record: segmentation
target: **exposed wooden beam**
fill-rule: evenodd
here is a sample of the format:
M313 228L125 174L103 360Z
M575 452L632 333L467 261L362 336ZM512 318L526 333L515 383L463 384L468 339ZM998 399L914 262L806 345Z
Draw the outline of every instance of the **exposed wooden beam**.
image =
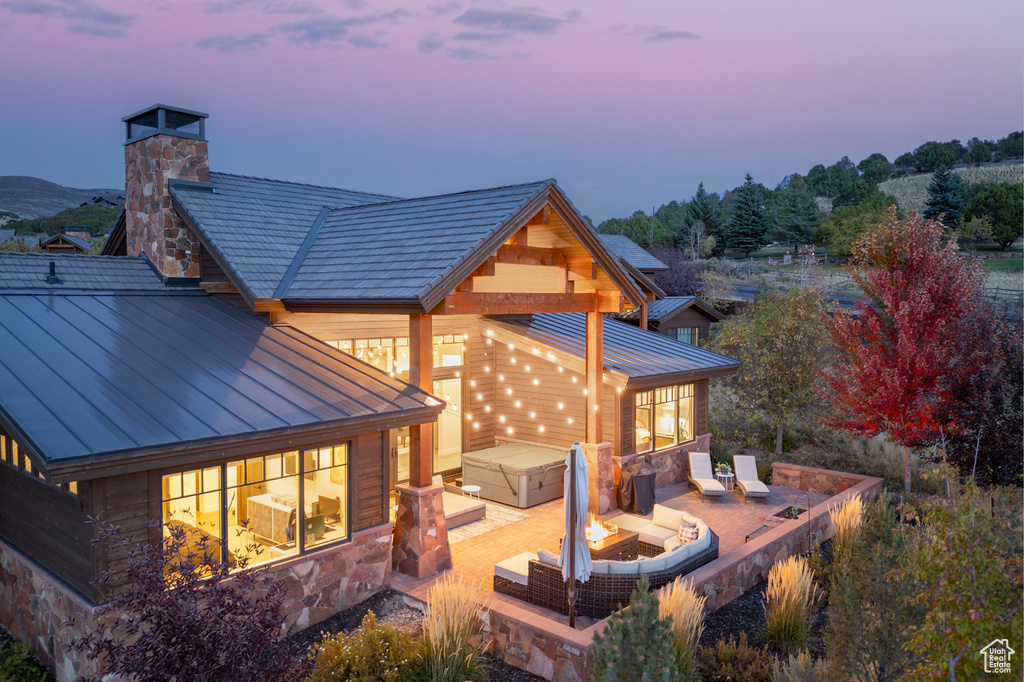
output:
M496 257L490 257L474 271L470 275L470 277L493 276L495 275L495 269Z
M456 292L446 297L445 301L438 305L431 313L444 315L467 314L481 315L486 314L520 314L566 312L597 312L599 297L592 293L575 293L569 294L547 293L496 293Z
M566 267L566 259L563 253L556 249L548 249L517 245L502 245L495 254L496 262L506 264L551 266L562 268Z
M226 282L200 282L200 285L203 290L210 294L235 294L239 293L237 288L233 283L224 281Z
M598 291L598 311L603 313L608 312L619 313L623 312L624 306L624 298L620 291Z
M285 305L281 300L275 298L265 297L256 297L253 307L255 312L259 312L282 313L287 312Z
M566 259L569 280L593 280L597 279L598 271L597 263L588 255L583 257L571 257Z
M551 210L550 205L546 205L526 223L529 225L550 225L550 216Z

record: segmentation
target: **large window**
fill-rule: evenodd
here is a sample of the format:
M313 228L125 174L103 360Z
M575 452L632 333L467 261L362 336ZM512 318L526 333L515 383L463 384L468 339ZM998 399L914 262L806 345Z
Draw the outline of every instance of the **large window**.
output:
M205 540L206 552L217 551L223 544L226 548L226 559L233 565L245 555L250 565L296 555L317 548L321 543L348 538L348 447L340 444L231 461L225 464L162 476L163 523L165 527L182 526L189 530L190 544Z
M636 452L646 452L685 442L694 439L693 400L693 384L663 387L645 391L637 391L635 395L635 444Z
M409 374L410 358L408 337L335 340L325 341L330 345L365 362L402 379L407 379ZM465 364L466 342L465 336L460 333L433 337L433 366L437 368L460 367Z

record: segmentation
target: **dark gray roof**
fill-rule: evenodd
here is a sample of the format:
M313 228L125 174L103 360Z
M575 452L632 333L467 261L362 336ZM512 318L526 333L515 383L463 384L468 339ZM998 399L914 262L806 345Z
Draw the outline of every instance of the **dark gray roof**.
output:
M669 267L624 235L604 234L598 234L599 238L608 250L617 257L623 258L638 270L644 273L666 271Z
M678 311L692 306L698 308L710 318L715 321L722 320L725 316L713 308L701 299L693 296L671 296L649 303L647 317L650 322L658 321ZM624 320L640 320L640 310L633 310L615 317Z
M3 241L17 241L29 246L38 246L40 242L40 237L34 234L28 235L21 235L13 234L3 239Z
M293 329L273 327L216 298L202 294L172 293L122 295L81 292L76 295L6 293L0 300L0 420L50 467L91 458L144 452L247 435L316 426L338 427L392 415L413 424L432 420L440 408L431 396Z
M177 204L200 229L205 240L253 297L272 297L323 207L335 209L392 200L396 197L212 172L210 187L203 187L196 183L172 183L170 190Z
M733 371L741 365L740 361L692 345L679 342L667 337L606 317L603 327L604 367L627 377L631 381L670 375L723 373ZM536 342L581 358L586 356L586 315L581 313L534 314L531 318L523 318L491 321Z
M15 229L9 228L0 228L0 242L5 241L11 238L15 235Z
M52 243L61 239L87 252L90 250L90 243L87 241L81 238L63 233L59 233L40 241L40 246L44 247Z
M152 266L143 257L133 258L82 254L76 255L64 254L0 252L0 291L31 290L94 290L157 291L166 289L162 279ZM50 262L55 263L55 273L60 282L53 284L47 283Z
M279 297L288 300L320 299L353 300L424 300L431 287L458 266L500 227L554 181L546 181L521 185L399 201L330 211L290 287Z

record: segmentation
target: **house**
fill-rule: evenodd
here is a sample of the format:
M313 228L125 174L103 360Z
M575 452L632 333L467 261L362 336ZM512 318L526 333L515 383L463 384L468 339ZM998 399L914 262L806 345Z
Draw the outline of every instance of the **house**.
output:
M90 241L77 234L58 233L40 241L40 246L42 250L48 253L88 253L90 250Z
M646 328L685 343L697 345L703 340L709 338L711 323L724 320L726 316L701 299L693 296L671 296L649 303L646 312ZM635 325L641 325L640 311L635 310L616 315L616 318Z
M295 630L318 622L387 583L394 569L422 579L452 566L439 474L449 482L481 475L491 500L507 493L520 507L532 504L535 491L495 474L516 457L558 464L573 441L584 443L594 488L593 509L602 512L613 506L616 470L641 455L650 454L662 486L685 479L686 451L709 449L708 381L737 370L740 362L608 318L645 304L647 295L552 180L414 199L212 172L202 112L156 105L126 117L126 206L100 256L8 254L0 271L0 460L0 585L5 592L0 618L24 640L36 641L43 658L64 666L59 623L78 613L85 624L100 598L89 583L109 563L102 547L92 545L86 515L115 519L127 530L160 543L145 525L150 518L189 525L219 541L223 559L245 551L237 532L263 550L256 557L288 583L287 625ZM37 623L23 616L30 601L51 615ZM560 475L544 494L561 495Z

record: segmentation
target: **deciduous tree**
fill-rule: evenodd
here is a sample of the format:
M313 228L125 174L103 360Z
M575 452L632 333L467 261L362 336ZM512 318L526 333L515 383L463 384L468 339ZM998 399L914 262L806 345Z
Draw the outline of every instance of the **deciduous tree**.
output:
M827 353L829 344L821 293L816 288L794 288L784 294L772 291L761 293L745 311L723 323L714 346L715 350L744 361L743 367L733 380L742 398L749 407L762 411L775 429L775 454L781 454L785 426L799 415L814 411L820 402L817 386L817 365Z
M1004 250L1008 249L1016 240L1024 235L1024 183L1001 183L979 194L971 201L965 214L966 218L988 217L992 225L991 238Z
M882 182L890 178L894 170L893 166L883 154L879 153L874 153L857 164L857 168L861 173L863 179L871 183L876 184Z
M833 371L824 374L825 392L835 411L831 424L868 437L887 432L889 439L906 447L906 490L910 485L910 448L930 441L939 430L955 431L958 425L943 420L942 406L951 399L950 372L958 361L956 338L960 322L977 308L985 275L981 265L958 259L956 238L942 246L943 224L923 218L913 211L902 221L892 206L887 222L868 230L853 248L855 265L847 269L867 299L858 303L856 317L841 309L826 323L841 356Z

